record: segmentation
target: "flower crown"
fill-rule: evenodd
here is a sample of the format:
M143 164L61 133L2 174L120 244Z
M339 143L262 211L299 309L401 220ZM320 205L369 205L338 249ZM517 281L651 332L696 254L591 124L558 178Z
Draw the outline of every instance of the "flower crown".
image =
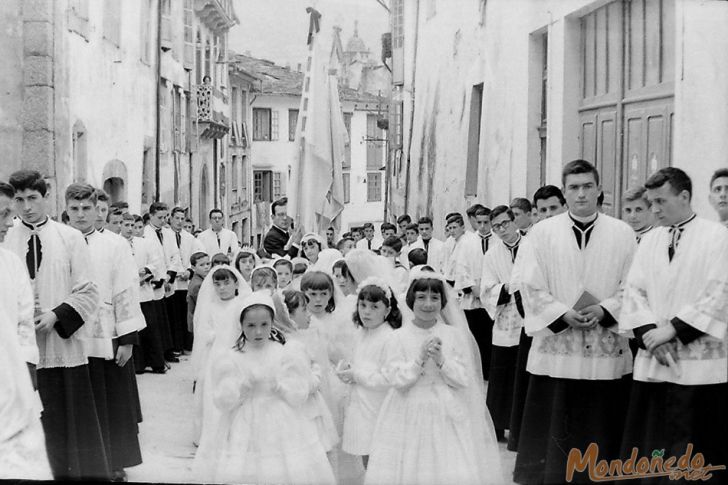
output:
M379 288L384 292L387 299L392 299L392 292L389 286L381 277L372 276L363 280L358 286L357 291L357 295L365 286L375 286Z

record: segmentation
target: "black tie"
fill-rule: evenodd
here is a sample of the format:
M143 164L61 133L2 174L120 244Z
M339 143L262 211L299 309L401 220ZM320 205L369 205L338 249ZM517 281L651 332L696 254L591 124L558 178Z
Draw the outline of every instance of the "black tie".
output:
M516 259L519 246L517 243L516 245L512 246L507 246L508 249L511 255L512 262L515 262L515 258Z
M175 234L176 238L176 242L178 249L181 247L181 234L180 232L176 232Z
M693 220L696 216L694 213L691 217L681 223L670 226L669 232L670 236L670 240L668 248L668 257L671 262L673 258L677 248L683 231L686 225Z
M590 236L593 230L596 219L589 222L583 223L572 218L573 225L572 229L575 235L578 246L580 250L585 248L589 242Z
M425 251L428 252L428 247L430 242L429 238L428 240L424 240L423 238L423 243Z
M42 246L41 241L37 232L41 226L47 222L47 218L43 223L33 226L24 222L23 223L25 226L31 229L31 233L28 242L28 249L26 253L26 265L28 269L30 278L34 280L42 262Z
M481 246L482 252L484 255L487 251L489 246L489 242L490 234L486 236L481 236Z
M371 240L368 239L367 242L369 251L370 249L371 251Z
M163 243L163 239L162 228L158 228L155 230L160 243Z
M220 236L218 232L216 235L217 240L218 248L221 249L221 245Z

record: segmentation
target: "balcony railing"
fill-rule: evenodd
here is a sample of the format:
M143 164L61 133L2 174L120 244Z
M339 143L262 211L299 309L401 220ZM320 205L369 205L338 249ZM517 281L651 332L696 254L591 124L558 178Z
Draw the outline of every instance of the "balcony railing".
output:
M223 113L225 105L224 100L217 94L220 93L208 84L197 86L197 119L199 125L205 124L206 126L200 126L200 138L221 138L227 134L229 130L229 120Z

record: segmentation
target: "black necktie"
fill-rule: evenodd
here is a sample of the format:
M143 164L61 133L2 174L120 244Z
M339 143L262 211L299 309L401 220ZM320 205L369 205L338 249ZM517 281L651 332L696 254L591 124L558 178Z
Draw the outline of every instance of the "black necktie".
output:
M41 241L37 232L47 221L47 218L43 223L33 226L24 222L22 224L32 230L28 242L28 249L26 253L26 265L28 269L30 278L34 280L40 267L42 260L42 246Z
M481 246L482 252L484 255L487 251L489 246L489 242L490 234L486 236L481 236Z
M371 250L371 240L367 239L367 241L368 249Z
M691 217L681 223L670 226L669 232L670 236L670 240L668 248L668 257L671 262L673 258L677 248L683 231L686 225L693 220L696 216L694 213Z
M180 232L176 232L175 234L176 238L176 242L178 249L181 247L181 234Z
M515 262L515 258L516 259L519 246L519 244L518 243L513 246L510 246L506 245L511 255L512 262Z
M428 252L428 247L430 242L429 238L428 240L424 240L423 238L423 243L425 251Z
M596 219L589 222L583 223L572 218L573 225L572 229L575 235L578 246L580 250L585 248L588 243L595 224Z
M163 243L163 239L162 228L156 228L155 231L159 240L160 243Z
M218 248L221 249L221 245L220 236L218 232L216 235L217 240Z

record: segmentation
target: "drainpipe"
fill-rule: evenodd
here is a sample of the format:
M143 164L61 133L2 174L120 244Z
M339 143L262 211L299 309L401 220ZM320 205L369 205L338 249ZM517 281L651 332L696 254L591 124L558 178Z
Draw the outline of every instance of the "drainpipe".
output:
M415 1L415 27L413 43L414 50L412 76L411 99L410 122L409 129L406 170L405 195L404 213L408 215L409 211L410 176L411 160L411 150L413 138L413 130L415 103L415 91L416 77L417 55L418 35L419 27L419 12L420 0Z
M162 22L162 7L161 0L157 1L157 30L156 53L156 97L155 120L155 194L154 201L160 201L160 169L161 163L160 159L161 125L160 107L161 97L161 90L160 86L161 80L161 42L162 36L161 32Z

